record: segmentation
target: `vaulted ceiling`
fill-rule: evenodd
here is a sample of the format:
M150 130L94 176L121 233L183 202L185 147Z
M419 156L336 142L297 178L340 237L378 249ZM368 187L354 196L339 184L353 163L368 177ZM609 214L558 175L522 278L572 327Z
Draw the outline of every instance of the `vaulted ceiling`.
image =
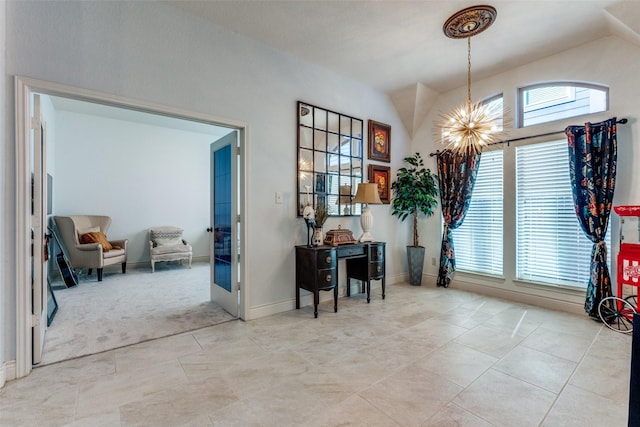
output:
M385 0L373 1L297 0L234 0L230 1L176 0L168 3L276 49L372 86L389 94L410 136L421 123L439 94L466 84L467 60L467 45L465 41L447 38L442 31L443 23L456 11L482 3L456 0L418 1ZM488 3L497 9L497 19L491 28L472 38L472 76L475 81L609 35L615 35L640 45L640 1L630 0L495 0Z

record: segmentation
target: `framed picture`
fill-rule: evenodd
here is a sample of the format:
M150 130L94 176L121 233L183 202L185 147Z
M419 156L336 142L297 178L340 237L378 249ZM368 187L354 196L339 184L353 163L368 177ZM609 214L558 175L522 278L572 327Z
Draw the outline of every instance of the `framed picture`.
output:
M390 162L391 146L390 148L391 140L391 126L371 120L369 120L368 123L369 138L368 151L368 159Z
M324 173L316 173L315 192L316 193L325 193L326 189L326 181L325 179L326 177Z
M370 164L368 170L369 182L377 184L379 196L381 200L384 204L390 204L390 167L376 165Z

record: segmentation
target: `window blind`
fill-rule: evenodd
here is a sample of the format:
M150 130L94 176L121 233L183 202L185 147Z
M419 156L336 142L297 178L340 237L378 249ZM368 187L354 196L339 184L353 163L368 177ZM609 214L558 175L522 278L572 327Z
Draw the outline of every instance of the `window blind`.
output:
M555 141L516 147L516 262L517 278L555 285L566 285L586 288L588 282L592 248L593 244L584 234L576 217L572 194L568 164L568 149L564 140ZM610 249L610 236L606 234L607 249Z
M456 261L456 269L460 271L476 272L494 275L503 275L503 150L483 151L470 204L463 224L451 232L453 233Z
M525 91L524 102L523 108L525 112L536 109L571 101L575 100L575 88L571 86L544 86L531 89Z

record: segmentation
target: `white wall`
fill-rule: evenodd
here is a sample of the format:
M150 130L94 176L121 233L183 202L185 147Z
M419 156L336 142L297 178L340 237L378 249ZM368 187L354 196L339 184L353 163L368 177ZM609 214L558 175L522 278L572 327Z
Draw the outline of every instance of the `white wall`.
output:
M404 156L410 153L408 137L388 97L361 84L278 52L167 5L154 2L10 2L7 6L7 54L6 85L15 74L113 94L248 123L246 188L248 237L246 262L249 270L243 282L250 309L248 317L294 307L294 245L304 243L306 238L304 223L296 214L296 101L300 100L366 120L370 118L392 126L392 171L397 170ZM371 207L375 217L374 236L388 242L388 277L401 276L405 270L404 249L409 240L410 228L390 215L389 205ZM6 318L15 319L15 255L7 250ZM8 156L5 160L8 188L15 188L12 139L7 138ZM331 218L324 227L336 228L338 223L357 232L360 228L358 218L340 220ZM6 355L15 359L15 324L9 328ZM15 221L15 213L10 209L4 219L10 230ZM15 206L15 196L7 191L3 201L9 206ZM283 204L275 204L274 192L283 192ZM10 119L8 127L12 133L14 124ZM26 38L24 28L33 30Z
M0 388L4 385L6 377L6 370L5 361L13 358L11 354L7 354L5 342L15 335L15 312L12 320L10 316L10 311L5 311L4 307L8 305L8 297L12 292L8 290L11 276L10 259L8 255L11 251L12 245L6 233L12 229L10 221L3 221L0 225L0 247L0 267L2 271L0 275L0 321L2 325L0 329ZM6 34L4 30L6 26L6 0L0 0L0 76L6 76ZM0 138L7 142L9 141L9 133L6 126L7 118L7 106L9 102L6 89L6 79L4 84L0 84L0 131ZM3 166L0 181L0 211L6 219L10 192L8 186L11 181L11 171ZM7 143L0 143L0 164L5 165L9 158L8 154L9 148Z
M545 81L578 81L604 84L610 87L610 110L593 116L573 118L547 124L509 131L508 138L517 138L523 136L563 130L569 124L582 124L587 121L598 122L614 116L629 118L629 125L618 125L618 168L614 205L640 204L640 183L637 169L640 164L640 151L637 140L640 133L640 105L638 101L640 89L637 83L637 75L640 68L640 48L612 36L584 45L490 78L485 80L472 82L473 99L478 99L503 92L505 105L514 115L517 87ZM518 283L510 278L504 279L493 279L476 275L458 274L456 280L475 290L516 298L533 301L566 309L569 304L575 312L583 312L584 292L553 291L526 283ZM433 143L432 128L439 112L446 112L466 98L466 85L456 90L441 95L413 141L414 148L426 155L441 147ZM505 274L513 277L515 270L514 254L515 250L514 236L508 233L505 237ZM422 223L423 235L436 236L441 234L440 215ZM617 215L612 214L612 260L616 257L618 247L619 223ZM439 241L427 248L427 259L439 258ZM505 198L515 199L514 183L507 180L505 184ZM505 212L505 227L514 230L513 222L514 212ZM514 170L513 157L507 156L505 151L505 171ZM437 269L427 262L427 273L435 280ZM431 160L432 169L436 170L434 156ZM553 139L564 138L563 134L555 135ZM615 277L615 266L611 274Z
M54 215L92 214L107 215L113 220L106 236L113 239L129 238L127 263L149 263L148 230L152 226L173 225L184 229L184 236L193 247L195 257L209 258L208 240L210 185L209 145L217 138L204 134L66 111L58 111L56 121L56 138L54 188Z

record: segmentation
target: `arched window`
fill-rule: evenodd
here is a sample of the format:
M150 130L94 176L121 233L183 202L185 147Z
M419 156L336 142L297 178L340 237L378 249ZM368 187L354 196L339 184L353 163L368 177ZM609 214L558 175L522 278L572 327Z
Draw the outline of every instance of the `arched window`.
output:
M486 105L490 106L494 109L498 111L502 111L502 115L497 121L497 131L502 131L503 129L504 118L503 95L502 93L483 99L482 102Z
M553 82L531 85L518 89L518 101L517 124L519 128L587 114L595 113L608 110L608 87L600 85L571 82Z

